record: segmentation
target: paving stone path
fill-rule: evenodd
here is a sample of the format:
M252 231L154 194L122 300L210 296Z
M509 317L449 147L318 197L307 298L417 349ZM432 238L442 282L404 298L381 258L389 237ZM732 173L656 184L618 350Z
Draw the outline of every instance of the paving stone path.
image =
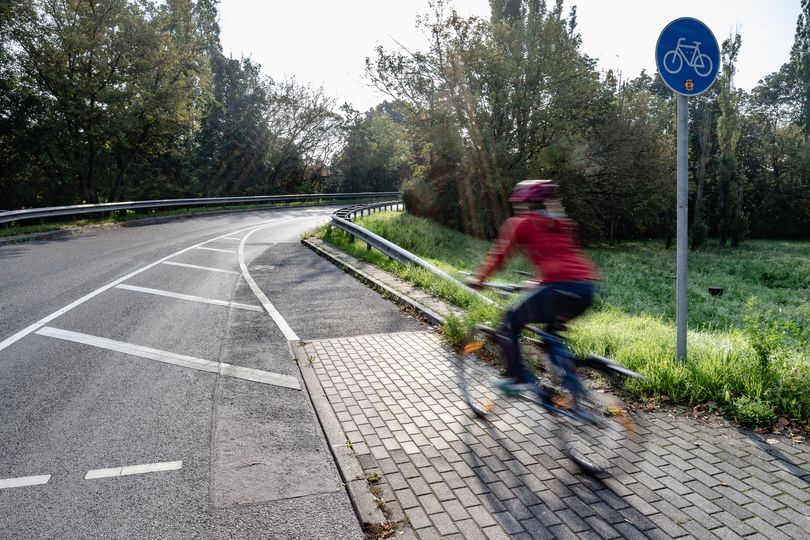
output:
M380 474L378 489L393 520L406 516L410 526L401 527L399 538L769 538L810 538L810 446L783 438L701 423L697 420L660 413L636 414L639 431L638 446L618 460L611 476L598 480L582 474L553 444L549 435L559 420L520 400L501 400L491 422L473 418L461 397L457 377L458 359L434 332L426 331L314 341L304 344L325 394L366 474Z

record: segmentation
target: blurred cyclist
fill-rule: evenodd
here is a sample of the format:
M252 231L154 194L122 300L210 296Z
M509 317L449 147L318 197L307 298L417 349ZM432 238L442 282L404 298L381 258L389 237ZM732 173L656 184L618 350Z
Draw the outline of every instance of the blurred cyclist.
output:
M592 305L598 271L579 245L576 236L576 223L567 217L558 198L557 186L552 180L525 180L515 186L509 199L516 213L501 225L498 239L493 245L478 271L466 281L471 286L480 288L487 279L501 269L517 247L533 265L539 286L531 290L519 304L505 312L499 332L506 363L506 376L498 386L509 395L517 395L526 390L534 391L544 396L521 357L519 342L520 332L525 325L533 323L547 324L564 323L579 315ZM562 385L569 391L574 401L580 395L582 387L575 371L573 361L564 343L560 340L560 347L552 347L549 355L552 363L562 370Z

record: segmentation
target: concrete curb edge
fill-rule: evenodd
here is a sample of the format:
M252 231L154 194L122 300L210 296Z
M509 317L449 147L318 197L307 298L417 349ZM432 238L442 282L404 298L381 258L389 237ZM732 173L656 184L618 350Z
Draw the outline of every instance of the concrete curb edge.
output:
M324 392L314 368L309 362L304 343L299 341L291 346L298 364L305 387L315 411L340 474L347 490L352 505L364 531L371 525L385 522L386 518L370 490L360 462L349 445L335 413L327 397Z

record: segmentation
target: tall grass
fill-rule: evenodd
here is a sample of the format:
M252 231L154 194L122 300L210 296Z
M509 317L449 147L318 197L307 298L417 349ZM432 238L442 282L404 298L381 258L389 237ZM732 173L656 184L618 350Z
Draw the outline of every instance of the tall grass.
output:
M577 353L593 353L611 357L646 376L646 380L628 382L628 390L638 397L663 397L682 403L716 402L743 424L768 425L781 415L810 428L810 364L808 340L810 329L810 243L750 241L738 249L709 248L689 255L689 325L687 362L678 362L675 351L674 251L652 242L626 243L616 247L598 245L587 250L603 272L602 294L595 308L574 323L568 340ZM477 267L490 244L403 213L387 212L361 218L360 224L459 278ZM508 301L493 296L499 303L494 308L422 270L397 264L376 251L368 252L362 242L351 244L343 232L325 229L320 233L329 241L398 275L467 310L462 318L450 318L443 329L451 344L458 345L477 321L496 322ZM517 272L531 270L523 259L517 257L497 278L505 281L518 282L525 278ZM723 286L723 296L710 296L708 286Z

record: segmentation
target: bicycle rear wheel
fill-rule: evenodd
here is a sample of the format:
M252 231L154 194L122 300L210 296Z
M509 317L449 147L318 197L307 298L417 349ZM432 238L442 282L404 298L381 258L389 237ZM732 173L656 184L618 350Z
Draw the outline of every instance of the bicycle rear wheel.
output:
M580 399L575 409L571 410L571 417L563 428L562 438L566 455L586 473L596 475L607 473L617 464L618 458L628 451L628 441L633 441L636 436L636 427L623 402L608 388L604 388L602 382L595 379L583 379L589 388L585 396Z

